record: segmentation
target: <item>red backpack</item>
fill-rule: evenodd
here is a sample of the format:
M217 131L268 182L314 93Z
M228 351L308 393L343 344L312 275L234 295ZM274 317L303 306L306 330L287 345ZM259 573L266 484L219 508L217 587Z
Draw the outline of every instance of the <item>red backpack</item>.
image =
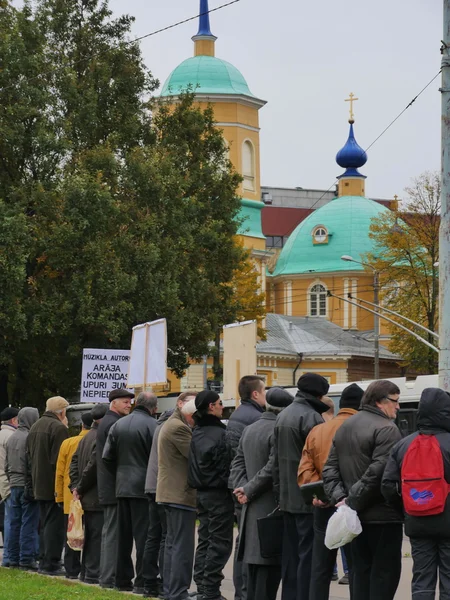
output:
M401 470L402 496L405 512L412 516L427 516L440 514L444 511L447 497L450 491L450 487L444 476L444 461L439 443L434 435L419 434L410 445L405 455Z

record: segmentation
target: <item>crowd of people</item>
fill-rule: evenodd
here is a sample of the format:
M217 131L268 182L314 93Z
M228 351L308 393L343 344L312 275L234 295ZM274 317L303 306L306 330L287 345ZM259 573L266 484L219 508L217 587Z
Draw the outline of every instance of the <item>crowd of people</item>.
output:
M342 550L346 572L341 583L348 583L352 600L393 600L400 580L403 527L411 540L413 563L412 597L432 600L439 576L442 599L450 588L450 396L434 387L424 391L418 408L417 432L403 439L394 421L399 407L399 387L383 379L370 384L365 392L356 384L349 385L341 395L338 414L327 394L330 385L321 375L306 373L299 378L296 397L280 387L267 390L260 376L244 376L239 383L240 404L227 422L223 421L223 403L216 391L182 392L175 408L156 419L158 397L149 391L138 394L132 411L133 393L122 388L109 393L109 406L100 404L82 416L82 429L78 436L68 437L65 398L51 397L41 418L36 408L7 408L0 414L0 493L5 512L3 567L26 569L165 600L221 600L222 571L233 553L234 523L239 528L234 547L233 579L236 600L275 600L281 584L281 600L327 600L335 574L337 551L326 548L325 535L329 520L344 503L358 513L363 531ZM69 548L66 536L72 499L82 501L85 543L82 552ZM273 517L273 552L268 552L259 527L266 517ZM307 502L302 486L321 483L326 497ZM405 496L404 469L417 469L410 498ZM420 470L427 462L420 453L427 447L431 478L424 479ZM434 499L442 489L439 506L426 512L427 503ZM420 482L431 480L434 487L421 492ZM197 592L189 592L194 580Z

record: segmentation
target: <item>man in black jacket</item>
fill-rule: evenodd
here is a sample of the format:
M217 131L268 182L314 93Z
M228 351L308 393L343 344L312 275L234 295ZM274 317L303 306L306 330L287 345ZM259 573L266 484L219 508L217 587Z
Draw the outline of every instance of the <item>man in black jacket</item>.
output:
M401 570L402 516L398 510L387 505L381 493L381 480L391 449L402 436L394 422L399 406L399 389L392 381L378 380L369 385L363 396L360 411L345 422L336 433L328 459L322 474L326 493L333 505L340 506L344 502L358 513L362 526L362 532L352 543L352 600L393 600L399 582Z
M115 568L117 548L117 500L115 494L115 470L102 461L102 455L109 431L113 425L121 418L129 414L131 409L131 401L134 397L134 394L125 389L116 389L109 393L110 406L99 425L96 443L97 479L99 502L103 509L104 522L102 532L102 540L100 560L100 588L113 588L115 580ZM133 577L134 570L130 570L129 577Z
M443 513L430 516L412 516L405 513L405 533L410 537L413 561L412 598L423 600L434 600L438 571L439 570L440 597L443 598L443 590L447 595L450 588L450 495L448 495ZM401 510L402 506L401 489L401 473L403 461L410 444L421 434L436 437L442 453L445 479L450 486L450 399L448 393L436 388L427 388L422 392L417 415L417 423L418 431L396 443L392 451L384 472L381 489L384 496L389 503Z
M329 406L320 400L328 391L329 385L326 379L318 374L306 373L300 377L297 383L298 391L292 404L283 410L277 419L274 431L274 450L275 454L273 478L275 491L279 498L280 508L283 512L284 531L282 555L282 600L308 600L311 572L313 537L313 520L312 507L306 505L297 483L297 472L306 438L313 427L324 422L321 414L329 410Z
M263 378L253 375L241 377L238 388L240 399L240 404L235 411L231 414L226 431L226 439L231 451L231 458L233 459L237 452L238 446L244 429L249 425L259 420L265 409L266 394L265 385ZM247 579L246 568L238 557L239 535L237 535L234 558L233 581L235 589L235 600L246 600L247 596ZM242 506L235 499L235 513L239 530L242 512ZM230 480L229 485L230 490L233 490L233 484Z
M194 577L197 587L197 591L202 600L221 600L220 586L223 578L223 570L231 554L233 537L234 509L232 497L228 487L228 481L230 473L231 455L230 450L226 443L225 434L226 427L221 421L224 405L215 391L204 390L196 396L195 403L197 410L194 417L196 425L193 431L189 459L188 484L197 491L197 505L199 524L197 549L195 558Z
M99 423L106 413L108 409L106 405L98 404L92 409L91 413L93 424L90 430L79 444L72 458L70 469L70 488L73 493L74 499L80 499L84 512L84 518L85 536L82 555L82 564L83 582L90 584L99 584L101 536L103 525L103 510L99 503L97 481L97 468L96 445Z
M65 539L63 510L55 501L55 487L56 465L61 444L68 436L67 426L63 423L66 415L66 409L69 404L64 398L58 396L47 399L46 410L43 415L31 428L26 442L27 464L31 469L27 476L31 475L31 484L32 494L39 504L40 516L40 558L39 571L44 574L56 575L60 576L65 575L65 571L61 568L61 556ZM28 498L31 492L29 479L26 484Z
M103 460L114 468L116 477L115 494L117 501L117 516L118 522L115 587L121 590L144 594L143 559L148 528L148 502L145 492L145 481L149 457L156 425L157 395L147 392L141 392L137 398L134 411L114 424L109 433L103 452ZM136 576L133 587L130 573L134 575L132 558L133 540L136 545Z

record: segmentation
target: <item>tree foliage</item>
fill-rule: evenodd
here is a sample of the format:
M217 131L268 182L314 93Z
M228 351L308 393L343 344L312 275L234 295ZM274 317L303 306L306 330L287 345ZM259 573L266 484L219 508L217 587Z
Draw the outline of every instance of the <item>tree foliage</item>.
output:
M404 191L409 195L399 211L388 212L373 220L370 236L377 244L377 249L374 255L368 257L370 261L380 272L382 302L389 308L419 323L432 331L438 331L438 269L435 265L439 258L440 195L441 189L439 172L426 172L413 180L413 184ZM437 353L415 338L396 327L392 327L391 350L401 355L409 367L424 373L437 373ZM417 329L414 331L436 346L436 338ZM404 325L411 326L399 320Z
M3 291L0 303L0 400L40 404L48 394L72 395L79 387L82 347L128 347L133 324L166 316L168 322L169 366L180 376L186 367L188 355L196 360L208 352L208 344L230 315L234 319L242 313L242 305L229 292L231 282L241 267L246 252L234 239L239 225L240 202L235 193L240 179L228 160L223 136L215 127L212 109L202 110L194 105L193 95L186 92L175 106L157 102L151 97L157 83L144 65L138 45L129 42L131 17L112 18L106 0L39 0L19 10L0 0L0 52L5 61L0 76L0 281Z

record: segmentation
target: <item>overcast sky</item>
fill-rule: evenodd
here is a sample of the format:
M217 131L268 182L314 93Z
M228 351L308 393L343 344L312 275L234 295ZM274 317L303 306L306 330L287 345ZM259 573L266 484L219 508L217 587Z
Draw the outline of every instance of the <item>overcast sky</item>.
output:
M308 0L241 0L236 4L211 14L211 30L218 38L215 55L234 64L244 75L253 94L269 102L260 112L262 185L327 189L342 171L335 163L335 154L345 142L348 134L348 103L343 102L351 91L360 99L355 104L355 134L359 144L366 148L440 69L440 41L442 37L442 0ZM424 171L440 169L440 76L369 152L369 160L361 171L367 176L366 193L373 197L402 196L411 179ZM110 0L110 5L117 15L125 12L136 17L132 35L140 36L198 13L199 0ZM142 41L142 50L146 64L162 84L173 69L194 52L190 37L197 32L197 22L191 22ZM210 0L210 8L217 7L227 0Z

